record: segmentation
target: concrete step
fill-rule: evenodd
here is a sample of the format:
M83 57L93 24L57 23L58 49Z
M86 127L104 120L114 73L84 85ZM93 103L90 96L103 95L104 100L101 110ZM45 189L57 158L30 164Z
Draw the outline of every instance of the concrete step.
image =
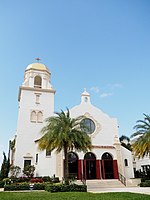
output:
M112 179L108 180L87 180L86 182L88 190L88 191L91 190L101 188L121 188L126 187L117 179Z

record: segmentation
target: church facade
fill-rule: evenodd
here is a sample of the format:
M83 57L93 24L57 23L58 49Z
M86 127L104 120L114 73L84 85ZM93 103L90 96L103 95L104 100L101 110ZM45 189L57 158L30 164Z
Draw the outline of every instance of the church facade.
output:
M18 166L22 169L27 165L35 165L35 172L34 176L57 176L61 180L64 174L64 159L63 152L58 154L54 151L51 152L47 151L40 151L38 148L38 141L42 135L40 132L42 128L45 124L44 120L49 117L54 115L54 101L55 91L52 87L51 82L51 74L48 68L43 63L34 63L27 66L24 77L24 81L19 90L19 94L18 98L19 102L18 120L17 131L15 138L15 147L11 153L11 163L16 166ZM85 90L81 95L81 101L79 105L77 105L70 109L70 116L73 118L83 115L85 116L85 123L88 128L87 134L91 137L92 143L92 150L86 153L73 151L68 153L69 165L69 175L81 180L83 175L86 179L118 179L119 173L128 179L134 177L132 157L131 152L122 146L121 145L119 139L118 126L117 119L112 118L98 108L92 105L89 93Z

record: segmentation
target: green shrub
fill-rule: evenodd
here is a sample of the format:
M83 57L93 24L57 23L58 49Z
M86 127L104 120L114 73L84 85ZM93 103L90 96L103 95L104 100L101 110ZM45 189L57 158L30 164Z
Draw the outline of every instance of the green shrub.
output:
M5 181L0 181L0 188L3 188L5 184Z
M27 183L23 183L21 184L17 184L5 185L4 187L4 191L9 191L22 190L29 190L30 188L29 184Z
M51 182L51 178L48 176L43 176L42 179L44 182Z
M35 183L33 186L33 190L45 190L45 185L47 184L43 183Z
M45 191L52 192L60 192L61 190L61 184L55 185L57 184L47 184L45 187Z
M59 184L55 185L57 184L51 184L50 186L50 184L46 186L45 189L46 191L54 193L52 192L87 192L87 187L86 185L82 185L72 184L71 185Z
M141 182L146 182L144 181L150 180L150 178L146 177L145 178L141 178Z
M145 182L141 182L140 185L140 187L150 187L150 180L146 180Z
M29 182L31 178L27 177L18 177L20 178L16 179L16 182L20 183L25 182Z
M47 184L43 183L31 183L33 184L25 183L14 183L16 184L6 185L4 187L4 191L8 191L23 190L45 190L45 185Z

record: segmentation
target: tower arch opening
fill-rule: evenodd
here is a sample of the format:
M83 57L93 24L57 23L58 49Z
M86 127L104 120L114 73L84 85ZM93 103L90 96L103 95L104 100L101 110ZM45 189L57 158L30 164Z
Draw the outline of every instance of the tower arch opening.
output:
M35 75L34 82L34 88L42 88L42 80L41 76L37 75L36 77Z

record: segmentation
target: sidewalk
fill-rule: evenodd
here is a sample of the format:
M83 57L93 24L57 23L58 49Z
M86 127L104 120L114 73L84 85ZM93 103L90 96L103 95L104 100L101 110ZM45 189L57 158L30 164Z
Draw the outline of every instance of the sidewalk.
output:
M137 193L146 194L150 195L150 187L126 187L122 188L106 188L92 189L91 191L89 190L88 192L98 193L102 193L115 192L126 192Z
M106 188L92 189L90 192L90 190L87 192L97 193L101 193L116 192L126 192L137 193L146 194L150 195L150 187L127 187L123 188ZM0 192L4 191L4 189L2 188L0 188ZM21 192L20 190L19 192Z

